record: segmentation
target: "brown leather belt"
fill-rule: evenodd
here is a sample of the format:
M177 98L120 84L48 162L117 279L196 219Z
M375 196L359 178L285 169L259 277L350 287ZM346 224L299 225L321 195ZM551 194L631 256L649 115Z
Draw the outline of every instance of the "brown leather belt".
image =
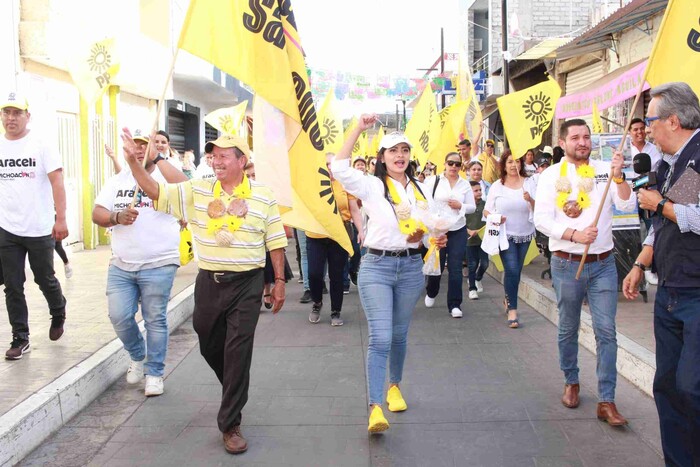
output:
M555 256L566 259L573 262L580 262L583 255L573 254L561 251L554 251L551 253ZM604 260L611 255L612 251L609 251L598 254L589 254L586 256L585 263L590 263Z

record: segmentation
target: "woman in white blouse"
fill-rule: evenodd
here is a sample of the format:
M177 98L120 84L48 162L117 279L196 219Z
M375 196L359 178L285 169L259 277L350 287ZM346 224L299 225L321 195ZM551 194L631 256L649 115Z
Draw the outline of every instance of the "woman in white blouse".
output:
M482 189L482 195L484 200L487 199L488 194L491 184L483 180L483 165L477 160L473 160L468 163L467 167L468 179L470 181L475 181L479 183Z
M364 243L368 252L362 259L358 281L359 294L369 327L367 362L367 372L370 412L368 431L373 434L388 429L389 425L382 411L387 357L390 361L389 388L386 399L390 411L399 412L408 408L399 388L406 352L408 331L414 307L420 296L424 282L422 271L423 263L419 248L424 232L416 229L417 204L428 203L426 188L415 180L410 162L412 145L402 133L396 132L388 134L381 139L374 176L366 176L349 166L351 151L360 134L373 126L379 119L374 115L362 115L357 125L349 134L331 166L335 178L342 183L346 191L361 200L368 215L367 232ZM446 235L436 240L439 247L445 247Z
M526 254L535 235L535 229L533 221L534 197L534 188L530 179L526 177L522 160L514 160L510 151L506 150L500 159L499 166L501 177L491 186L484 210L484 218L492 214L501 214L500 224L505 228L508 241L508 249L499 251L505 272L504 279L505 300L504 306L508 315L507 321L510 328L520 327L517 312L519 283Z
M466 229L466 215L474 212L476 207L471 186L467 181L460 177L459 172L462 164L460 153L452 152L445 157L445 169L444 176L428 177L425 182L426 188L431 191L434 203L435 209L451 209L454 213L459 214L459 220L451 226L447 235L448 243L446 248L440 250L440 270L444 271L446 258L448 273L447 309L453 318L463 317L461 306L463 296L462 289L462 263L466 253L467 234ZM433 306L439 292L441 276L428 276L427 281L425 304L429 308Z

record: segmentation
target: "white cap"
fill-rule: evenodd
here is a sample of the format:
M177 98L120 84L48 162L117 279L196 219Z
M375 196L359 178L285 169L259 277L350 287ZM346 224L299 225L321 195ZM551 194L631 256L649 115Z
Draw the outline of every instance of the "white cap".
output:
M385 135L380 142L379 148L384 149L393 147L401 143L406 143L409 147L413 147L403 132L396 131Z
M543 147L542 152L548 154L553 155L553 150L551 146L544 146L544 149Z

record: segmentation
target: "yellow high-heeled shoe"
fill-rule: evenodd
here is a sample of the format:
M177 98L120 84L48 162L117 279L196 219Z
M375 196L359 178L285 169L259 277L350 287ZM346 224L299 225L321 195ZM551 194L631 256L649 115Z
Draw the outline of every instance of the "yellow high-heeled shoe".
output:
M399 412L407 410L407 404L403 398L398 386L393 386L388 389L387 398L388 410L392 412Z
M373 433L377 433L385 431L389 428L389 424L387 420L384 416L381 408L379 405L375 405L372 410L369 419L368 432Z

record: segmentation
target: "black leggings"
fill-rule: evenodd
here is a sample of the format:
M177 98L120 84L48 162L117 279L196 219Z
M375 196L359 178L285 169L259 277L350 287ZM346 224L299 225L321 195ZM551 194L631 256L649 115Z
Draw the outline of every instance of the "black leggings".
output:
M68 260L67 255L62 245L62 241L56 241L55 244L55 251L57 252L64 264L68 264Z

